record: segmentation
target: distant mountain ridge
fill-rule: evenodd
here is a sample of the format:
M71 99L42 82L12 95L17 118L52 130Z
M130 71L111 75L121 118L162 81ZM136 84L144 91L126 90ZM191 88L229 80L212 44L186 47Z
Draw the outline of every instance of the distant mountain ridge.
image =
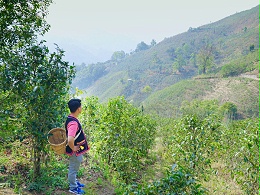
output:
M248 55L250 51L259 49L259 5L253 8L227 17L219 21L196 28L191 28L186 32L165 39L159 43L144 50L132 53L119 60L110 60L103 63L93 64L93 71L88 67L82 67L81 71L77 75L72 86L86 90L88 96L93 95L98 96L101 101L107 101L109 98L117 96L125 96L126 99L133 102L134 104L139 105L147 98L158 91L175 84L183 80L189 79L199 74L199 55L202 49L209 45L213 48L212 56L215 67L208 71L207 74L217 74L223 65L227 64L238 58ZM101 75L90 80L88 75L93 74L96 65L103 66L103 71ZM182 66L176 71L173 67L176 63Z
M122 48L128 50L129 50L135 46L137 40L133 40L127 37L121 36L117 36L105 32L95 31L93 33L84 37L85 38L79 37L65 37L62 35L57 35L47 32L44 38L47 42L50 49L55 49L54 43L58 44L60 48L62 48L65 52L64 59L72 64L73 63L77 65L81 65L83 63L88 64L92 63L103 62L110 58L113 53L114 49L118 48Z

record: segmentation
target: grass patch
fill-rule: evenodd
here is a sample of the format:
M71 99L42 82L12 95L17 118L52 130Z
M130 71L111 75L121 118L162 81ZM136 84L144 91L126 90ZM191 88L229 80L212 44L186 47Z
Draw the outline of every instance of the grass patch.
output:
M208 181L203 181L202 184L204 187L208 189L209 193L210 194L215 195L228 194L237 195L241 195L245 194L240 188L236 182L232 179L229 172L226 168L225 164L221 162L217 162L211 165L214 171L210 176Z

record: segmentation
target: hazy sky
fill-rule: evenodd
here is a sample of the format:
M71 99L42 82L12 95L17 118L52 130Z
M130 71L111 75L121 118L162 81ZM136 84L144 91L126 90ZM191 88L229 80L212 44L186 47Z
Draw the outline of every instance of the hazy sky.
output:
M187 31L189 27L196 27L207 24L211 22L215 22L228 16L254 7L259 4L259 0L166 0L77 0L54 0L54 3L50 6L47 21L51 25L51 29L46 35L46 39L57 43L67 51L75 47L87 48L88 51L94 55L99 55L97 52L123 50L127 52L135 49L136 45L142 41L148 44L154 39L159 42L168 37Z

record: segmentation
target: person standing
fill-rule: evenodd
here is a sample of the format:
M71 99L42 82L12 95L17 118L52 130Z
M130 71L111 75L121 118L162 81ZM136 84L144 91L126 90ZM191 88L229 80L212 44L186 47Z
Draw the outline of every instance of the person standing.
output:
M85 134L84 133L81 124L78 119L78 115L81 113L82 109L81 104L81 100L79 99L72 99L68 102L68 106L70 110L70 114L69 114L65 123L66 134L68 142L67 146L66 147L66 154L69 155L69 169L68 174L69 188L69 192L73 193L74 194L84 194L85 192L81 188L85 186L82 184L77 180L77 173L79 169L80 165L83 160L83 154L87 152L89 149Z

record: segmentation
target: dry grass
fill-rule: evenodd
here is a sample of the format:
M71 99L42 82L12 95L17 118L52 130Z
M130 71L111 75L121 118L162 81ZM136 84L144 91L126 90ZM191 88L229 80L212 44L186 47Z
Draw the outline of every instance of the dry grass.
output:
M209 181L205 182L202 182L202 185L209 190L209 194L212 195L241 195L245 194L231 177L230 173L227 170L224 163L220 162L216 162L218 163L214 163L212 166L213 169L216 170L217 174L212 174Z

